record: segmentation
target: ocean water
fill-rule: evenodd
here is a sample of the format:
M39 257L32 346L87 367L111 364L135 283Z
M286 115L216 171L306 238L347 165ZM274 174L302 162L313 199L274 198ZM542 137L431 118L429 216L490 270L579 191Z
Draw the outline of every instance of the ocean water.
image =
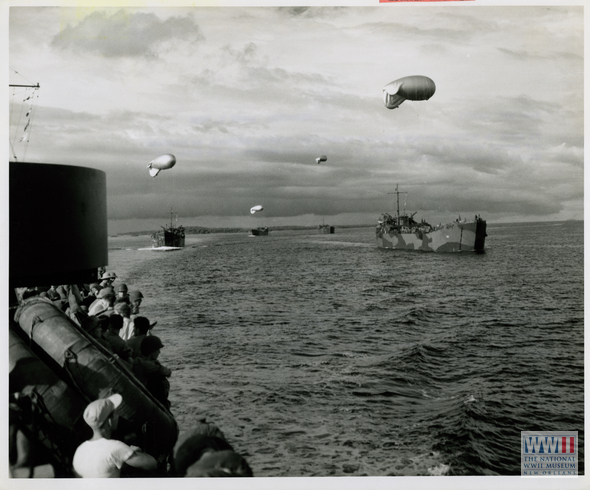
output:
M584 473L584 399L583 222L502 224L489 224L485 254L438 254L377 249L372 228L337 228L334 235L321 235L316 230L272 231L268 237L249 237L245 234L188 235L185 249L168 253L136 250L150 245L149 237L118 236L109 238L109 270L117 272L120 281L145 293L142 314L158 322L153 333L163 339L162 363L172 369L170 400L181 430L190 428L200 416L219 426L235 449L247 458L257 477L475 475L520 475L520 430L578 430L580 474Z

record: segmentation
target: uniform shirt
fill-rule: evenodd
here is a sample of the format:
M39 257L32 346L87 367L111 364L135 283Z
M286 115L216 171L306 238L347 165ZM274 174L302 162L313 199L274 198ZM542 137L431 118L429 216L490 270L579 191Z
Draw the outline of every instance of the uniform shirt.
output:
M126 343L133 351L133 357L137 357L141 356L141 344L142 340L147 336L145 335L138 335L140 336L135 336L126 341Z
M96 440L83 442L77 449L74 455L73 461L73 465L76 476L84 478L119 478L121 467L139 448L135 446L129 446L121 441L110 439L101 438Z
M125 359L129 358L132 354L132 349L123 341L119 335L110 331L106 331L104 334L104 339L111 345L111 350L121 358Z
M146 388L152 379L160 380L171 375L171 371L156 360L151 360L141 356L134 359L133 367L132 369L135 376Z
M123 317L123 326L119 332L119 336L125 341L129 340L132 337L134 329L134 324L132 319L131 318Z

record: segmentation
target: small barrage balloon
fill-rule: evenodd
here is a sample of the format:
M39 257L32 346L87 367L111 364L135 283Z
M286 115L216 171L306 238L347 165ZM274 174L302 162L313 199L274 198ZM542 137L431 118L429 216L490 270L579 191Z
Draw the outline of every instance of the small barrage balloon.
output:
M165 154L158 157L150 162L147 167L149 170L150 176L154 177L157 176L160 171L174 167L176 160L175 156L171 154Z
M316 163L319 164L321 163L319 162L326 162L327 160L327 156L323 155L315 159Z
M398 107L406 100L416 101L427 100L433 96L436 90L436 86L432 79L425 76L416 75L401 78L387 84L383 89L383 98L385 106L389 109L394 109Z
M263 206L259 205L256 205L250 209L250 213L252 214L256 214L255 213L263 210L264 209Z

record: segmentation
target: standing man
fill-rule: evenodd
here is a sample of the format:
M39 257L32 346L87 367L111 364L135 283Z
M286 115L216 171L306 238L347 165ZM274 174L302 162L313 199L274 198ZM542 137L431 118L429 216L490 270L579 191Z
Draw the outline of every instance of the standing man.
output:
M116 410L122 401L122 395L115 394L110 397L93 401L86 408L83 415L85 422L93 429L93 437L79 446L74 454L73 463L74 471L77 477L88 478L119 478L123 464L149 471L156 470L157 462L152 456L144 452L138 447L128 445L120 441L111 438L112 432L117 428L118 418Z
M131 313L132 317L140 315L140 306L143 299L143 295L140 291L136 290L129 293L129 298L131 306Z

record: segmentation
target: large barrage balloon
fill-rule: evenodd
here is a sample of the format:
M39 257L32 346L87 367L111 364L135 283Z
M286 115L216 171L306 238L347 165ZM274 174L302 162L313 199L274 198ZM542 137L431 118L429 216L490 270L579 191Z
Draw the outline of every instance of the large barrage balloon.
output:
M263 210L263 206L259 205L255 205L257 206L252 207L250 211L252 213L250 214L255 214L255 213Z
M150 176L154 177L157 176L160 170L169 169L173 167L176 163L176 159L174 155L170 154L165 154L158 157L150 162L147 167L149 170Z
M327 161L327 156L323 155L315 159L316 163L319 164L320 162L324 162Z
M404 77L389 83L383 89L383 98L385 106L389 109L395 109L407 99L413 101L428 100L435 93L436 87L433 80L425 76L418 76L412 76Z

